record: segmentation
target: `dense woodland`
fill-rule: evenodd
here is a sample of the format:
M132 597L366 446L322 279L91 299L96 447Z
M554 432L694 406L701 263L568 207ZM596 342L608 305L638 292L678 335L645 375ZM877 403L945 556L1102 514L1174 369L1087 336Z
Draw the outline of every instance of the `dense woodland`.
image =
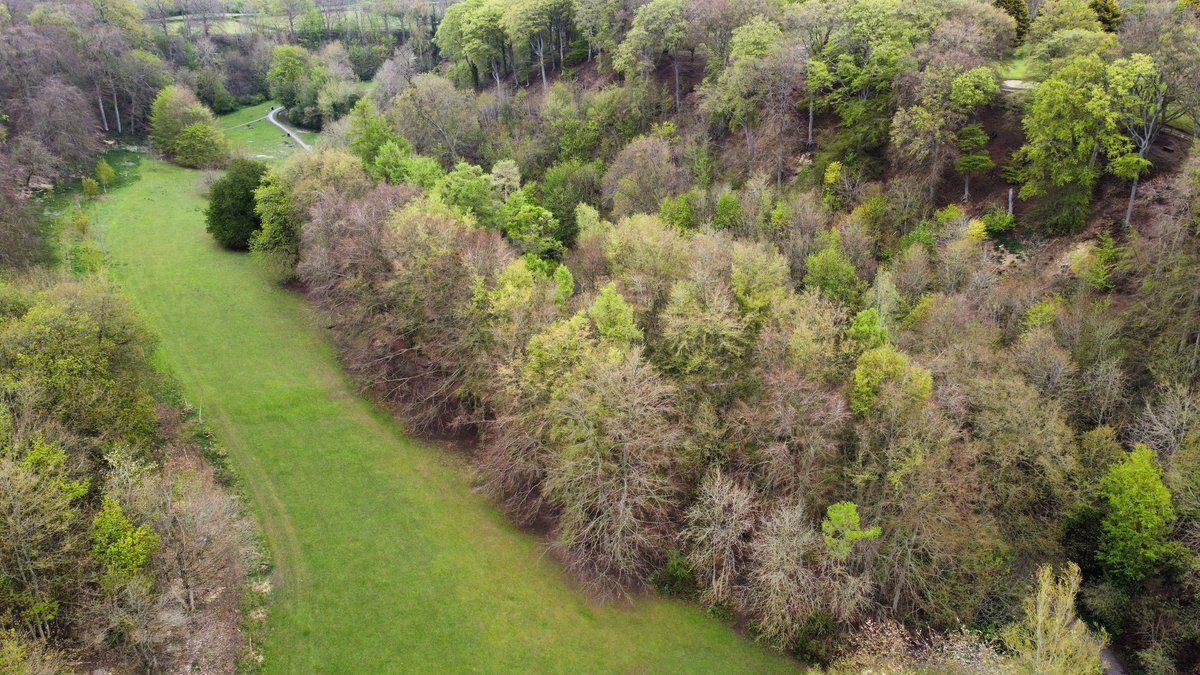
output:
M0 262L19 268L46 256L28 194L59 177L105 182L92 163L105 138L140 143L185 166L229 168L211 187L208 228L224 247L249 251L275 281L294 285L328 312L348 369L420 433L458 438L470 450L480 486L519 523L546 535L554 552L591 592L610 599L646 591L689 598L768 645L834 671L1099 673L1105 643L1136 673L1192 672L1200 666L1200 157L1200 9L1193 1L1041 0L467 0L452 4L267 2L229 31L221 3L96 1L0 7ZM33 556L52 591L13 573L31 551L1 550L0 619L26 658L50 645L105 645L153 665L157 646L95 628L106 603L179 602L177 573L157 565L172 544L158 524L180 505L153 491L177 479L147 392L146 339L124 314L111 333L113 299L90 287L11 287L0 305L1 438L6 510L37 508L58 527ZM271 98L284 105L289 123L323 132L317 147L273 168L229 152L213 114ZM97 363L37 354L51 321L101 333ZM117 593L101 540L110 526L126 528L119 541L143 547ZM0 513L0 546L12 547L16 521ZM68 393L102 377L104 397ZM130 481L135 462L156 477Z

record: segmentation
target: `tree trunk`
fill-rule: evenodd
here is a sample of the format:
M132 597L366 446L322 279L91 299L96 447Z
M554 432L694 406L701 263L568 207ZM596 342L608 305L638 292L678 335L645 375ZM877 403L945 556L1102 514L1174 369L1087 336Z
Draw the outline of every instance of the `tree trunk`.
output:
M108 132L110 129L108 124L107 117L103 104L101 93L97 84L96 91L97 102L102 120L102 124L104 131Z
M807 137L806 141L808 146L813 146L813 133L815 113L815 97L810 94L808 98L808 116Z
M539 59L539 64L540 72L543 88L543 93L548 92L548 85L546 73L544 55L545 49L544 40L542 36L537 37L537 46L536 48Z
M1139 182L1139 176L1135 176L1132 182L1125 215L1124 223L1127 228L1130 227L1131 223L1132 214Z
M1140 180L1140 174L1134 177L1132 181L1129 198L1127 205L1124 223L1127 228L1131 226L1132 213ZM1148 135L1146 141L1139 150L1138 155L1139 159L1143 159L1149 148L1151 135Z
M752 172L754 161L754 144L751 129L749 124L743 124L744 131L744 135L746 143L748 156L748 169Z
M967 202L970 198L970 188L969 190L970 174L964 174L964 190L962 198L962 202Z
M118 131L118 133L123 133L122 123L119 108L115 86L110 81L110 86L112 86L112 100L114 108L114 112Z
M672 61L674 76L674 85L675 107L676 111L680 110L681 106L680 85L680 80L678 59L673 53L672 57Z

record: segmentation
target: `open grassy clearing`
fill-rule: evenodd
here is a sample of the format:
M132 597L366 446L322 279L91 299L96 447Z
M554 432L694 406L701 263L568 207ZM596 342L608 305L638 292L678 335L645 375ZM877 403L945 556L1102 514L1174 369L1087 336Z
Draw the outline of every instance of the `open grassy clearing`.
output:
M261 104L245 108L218 118L218 125L224 132L234 153L261 160L269 163L287 156L298 149L283 131L266 119L267 114L278 104L272 100ZM304 141L311 144L316 140L318 134L293 128Z
M162 338L162 357L225 445L248 490L274 553L279 573L265 658L268 672L524 671L763 672L792 670L794 663L760 649L693 606L656 599L598 607L575 590L536 538L517 532L485 499L472 493L463 463L445 451L407 440L394 423L359 397L341 371L317 315L301 297L263 281L247 256L219 251L204 230L198 173L146 158L137 169L140 176L92 207L94 223L110 256L112 274Z

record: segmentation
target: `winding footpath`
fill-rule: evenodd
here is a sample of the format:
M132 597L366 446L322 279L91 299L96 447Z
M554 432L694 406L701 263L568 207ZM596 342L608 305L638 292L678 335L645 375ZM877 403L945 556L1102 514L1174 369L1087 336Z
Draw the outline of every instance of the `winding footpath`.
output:
M305 150L311 150L311 146L303 140L299 135L276 119L276 114L283 110L283 107L276 107L271 110L266 117L269 121L290 136L299 146Z
M143 158L136 179L94 205L93 221L110 258L110 274L161 338L159 360L178 379L189 402L200 406L240 477L272 552L275 566L267 643L252 646L264 656L267 673L522 672L769 673L795 671L798 664L763 650L694 606L654 598L599 606L578 592L537 538L516 530L486 499L472 492L468 469L456 454L408 439L390 417L363 400L343 373L320 316L298 295L264 280L247 255L220 250L205 232L199 173Z

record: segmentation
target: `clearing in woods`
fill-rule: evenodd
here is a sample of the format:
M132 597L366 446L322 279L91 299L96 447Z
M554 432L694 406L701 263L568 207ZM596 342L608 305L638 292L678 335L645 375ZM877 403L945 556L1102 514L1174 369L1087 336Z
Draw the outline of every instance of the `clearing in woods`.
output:
M566 672L770 672L796 669L796 663L761 649L694 605L657 599L597 606L574 588L537 538L518 531L484 498L472 492L464 463L449 453L409 439L389 417L361 398L343 373L318 314L300 296L265 281L248 255L221 251L205 231L199 173L143 157L133 179L95 204L91 213L111 263L110 272L161 338L161 358L228 450L271 546L277 571L267 644L262 647L268 673L343 673L505 671ZM261 138L233 139L272 155L280 147L278 130L261 120L272 136L253 129ZM254 111L241 111L228 126L257 117Z

